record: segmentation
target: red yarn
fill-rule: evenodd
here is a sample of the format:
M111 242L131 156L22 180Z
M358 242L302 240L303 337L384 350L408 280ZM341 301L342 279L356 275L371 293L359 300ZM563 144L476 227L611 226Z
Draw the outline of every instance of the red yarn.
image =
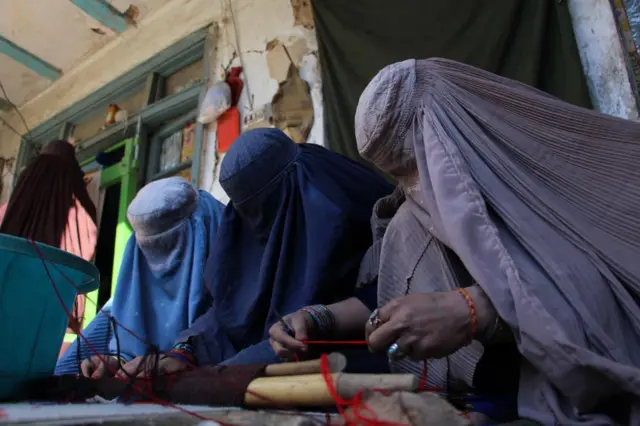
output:
M329 393L334 400L339 413L343 416L346 425L359 426L406 426L398 423L382 421L375 418L375 413L362 401L363 391L359 391L353 399L347 400L341 398L335 387L329 366L327 355L323 354L321 358L321 371ZM172 408L201 420L212 420L224 426L234 426L216 419L208 418L199 414L173 404L155 396L149 383L143 382L147 385L148 391L144 389L142 385L137 383L133 385L134 390L154 403L165 407ZM50 273L46 260L34 240L29 240L39 257L60 304L67 316L71 314L67 308ZM319 340L307 340L302 343L313 345L367 345L367 341L361 340L341 341ZM92 353L98 357L113 374L117 373L117 369L112 368L91 344L78 327L74 330L77 335L87 346ZM110 317L117 325L138 340L148 346L147 342L132 331L117 322L114 318ZM426 390L425 385L427 381L427 364L425 360L422 376L420 382L420 389ZM52 265L63 278L78 291L78 286L59 269L53 262ZM269 398L247 390L247 392L266 401L274 402ZM346 413L345 408L351 408L354 415L353 419ZM368 412L372 417L363 416L363 411ZM291 409L292 407L281 406L278 408ZM327 416L327 424L330 424L330 418ZM128 379L116 379L126 382ZM94 301L87 298L92 303L96 305ZM303 415L315 419L303 413L299 413Z
M142 395L149 399L153 402L166 407L176 409L186 414L188 414L201 420L210 420L215 421L224 426L233 426L232 424L228 424L215 419L211 419L163 400L150 393L145 392L140 385L134 384L134 389ZM35 242L30 239L29 241L36 251L42 263L48 278L52 286L60 304L68 317L71 314L65 305L63 300L51 275L45 259ZM92 353L99 357L100 361L104 363L105 366L109 367L109 365L90 343L88 340L79 329L74 330L77 334L85 343ZM62 274L64 278L77 288L74 283L63 274ZM115 374L117 370L110 371ZM126 381L126 379L117 379L119 380Z
M220 420L206 417L171 403L155 396L151 388L149 379L142 382L135 383L132 387L139 394L147 398L153 403L170 408L173 408L179 411L204 421L209 420L214 421L223 426L234 426L233 424L224 422ZM39 257L60 304L68 317L70 313L63 301L46 263L46 259L39 249L37 245L33 240L29 240ZM78 338L85 342L90 351L95 355L109 368L111 373L116 374L117 370L112 368L97 351L79 329L75 329ZM295 411L295 407L277 403L277 402L270 398L253 391L246 389L247 393L270 403L276 408ZM135 334L135 333L118 322L113 317L109 315L110 319L119 327L123 329L135 338L149 347L149 343ZM79 292L78 286L63 272L59 269L54 262L50 265L70 284ZM310 419L315 422L316 418L301 411L299 414ZM146 392L142 387L142 383L146 384L150 392ZM170 383L177 374L170 374ZM86 298L96 306L98 306L92 299ZM128 379L115 379L125 382ZM327 424L331 423L329 418Z
M366 346L367 342L364 340L350 340L342 341L320 340L303 340L302 343L309 345L361 345ZM419 391L431 391L438 392L441 390L439 388L431 387L432 388L427 387L428 371L428 362L425 360L423 363L423 367L419 383ZM294 354L295 359L297 360L297 355Z
M379 420L375 418L375 412L368 407L362 400L364 392L362 390L357 393L353 399L349 400L343 399L338 392L333 381L333 377L329 366L327 354L321 355L321 372L326 384L328 391L335 402L337 410L342 416L346 426L407 426L403 424ZM351 418L346 412L346 408L351 408L355 418ZM367 417L362 414L361 410L367 411L373 417Z

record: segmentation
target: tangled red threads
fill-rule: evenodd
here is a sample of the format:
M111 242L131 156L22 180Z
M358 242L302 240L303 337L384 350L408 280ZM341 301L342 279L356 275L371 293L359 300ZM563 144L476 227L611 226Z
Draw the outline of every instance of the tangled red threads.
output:
M327 354L322 354L321 359L321 372L326 383L327 389L335 403L337 409L347 425L370 426L406 426L398 423L384 421L376 419L375 414L362 400L364 393L361 389L352 400L343 399L337 392L328 363ZM212 420L224 426L234 426L229 423L225 423L219 420L206 417L171 403L155 396L148 378L132 384L132 389L153 403L177 410L201 420ZM67 317L71 317L71 313L66 306L51 275L45 258L36 244L33 240L29 240L40 259L58 300ZM91 344L81 331L79 326L74 323L74 331L80 340L84 342L92 353L98 357L115 375L116 371ZM366 341L362 340L342 341L308 340L303 343L314 345L367 345ZM132 331L116 321L113 317L109 316L114 323L139 341L149 346L147 342ZM277 408L290 409L294 407L284 406L263 395L247 390L251 394L266 401L272 402ZM427 365L425 361L420 383L420 390L427 390L425 386L427 381ZM63 278L78 291L78 286L53 263L51 264ZM346 412L346 408L351 408L353 415L352 419ZM299 413L317 422L317 419L304 413ZM127 379L116 378L116 379L127 383ZM97 305L94 301L86 297L90 303ZM326 424L331 424L328 416ZM170 374L173 379L176 374ZM369 413L366 417L363 412Z
M156 397L155 395L146 393L141 385L135 384L134 383L133 388L142 395L151 401L165 407L172 408L192 416L201 420L214 420L224 426L232 426L234 425L224 423L218 420L211 419L173 404ZM33 240L29 239L29 241L38 255L40 259L58 300L68 318L72 314L67 308L52 277L44 257L37 245ZM101 362L102 362L108 367L110 366L91 344L79 329L74 330L78 336L87 346L91 352L98 356ZM77 286L67 277L59 271L63 277L77 289ZM115 374L117 370L110 371ZM126 379L121 379L121 381L126 381ZM133 333L131 334L137 338Z
M350 400L344 399L340 396L333 381L333 377L329 366L327 354L321 355L321 372L329 393L334 401L338 411L344 419L345 425L352 426L406 426L399 423L385 421L377 419L374 411L367 406L362 399L365 392L361 390ZM346 411L350 407L353 413L353 419ZM369 413L371 417L364 416L363 411Z

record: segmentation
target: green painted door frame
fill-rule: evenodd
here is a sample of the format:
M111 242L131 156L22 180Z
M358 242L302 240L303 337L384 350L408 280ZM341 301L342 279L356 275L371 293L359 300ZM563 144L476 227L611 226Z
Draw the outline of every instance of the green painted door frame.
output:
M125 153L123 159L119 164L120 170L120 179L121 187L118 214L118 224L116 230L116 238L114 250L114 254L111 297L114 294L121 265L125 249L128 241L133 231L127 219L127 208L135 196L138 189L139 179L139 165L135 155L139 141L137 138L125 140Z

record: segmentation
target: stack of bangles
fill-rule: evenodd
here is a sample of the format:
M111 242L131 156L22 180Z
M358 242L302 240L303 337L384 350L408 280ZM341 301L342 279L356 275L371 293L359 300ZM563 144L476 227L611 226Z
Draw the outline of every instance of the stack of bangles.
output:
M302 308L301 310L309 314L313 321L316 327L317 331L321 334L329 334L335 327L336 323L335 316L331 310L327 306L323 305L313 305Z
M195 351L193 345L188 342L176 343L171 350L164 354L166 358L167 357L174 358L188 363L192 365L197 365L197 360L195 355Z

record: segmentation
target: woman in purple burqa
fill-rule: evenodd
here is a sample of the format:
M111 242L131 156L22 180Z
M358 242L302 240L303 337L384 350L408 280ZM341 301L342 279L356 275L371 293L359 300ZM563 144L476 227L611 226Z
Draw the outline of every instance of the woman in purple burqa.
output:
M354 307L358 299L350 299L351 309L337 321L343 322L359 312L359 325L367 328L369 346L375 351L390 351L392 371L421 374L423 363L427 362L430 385L474 392L476 387L483 361L504 357L510 346L518 351L489 368L489 379L499 383L506 374L516 378L517 415L545 424L571 425L640 424L640 226L640 123L619 119L568 104L532 88L452 60L407 60L384 68L371 82L361 96L356 115L356 133L360 155L400 181L397 192L376 204L373 223L378 237L361 268L362 285L377 282L378 308L366 321L371 309ZM280 345L289 350L296 347L275 328L271 331ZM338 317L345 307L329 307Z

